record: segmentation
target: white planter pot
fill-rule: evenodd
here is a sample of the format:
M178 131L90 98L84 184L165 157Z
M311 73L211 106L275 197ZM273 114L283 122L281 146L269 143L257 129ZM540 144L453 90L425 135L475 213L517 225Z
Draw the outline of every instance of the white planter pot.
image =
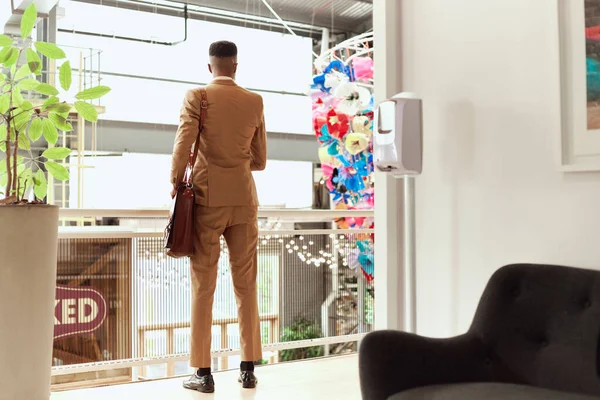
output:
M54 323L54 313L57 259L58 219L58 207L39 205L26 206L0 206L0 400L49 400L50 392Z

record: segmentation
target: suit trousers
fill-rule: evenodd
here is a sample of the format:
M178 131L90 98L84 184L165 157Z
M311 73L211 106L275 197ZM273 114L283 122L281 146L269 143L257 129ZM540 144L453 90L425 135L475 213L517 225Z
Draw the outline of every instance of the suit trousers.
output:
M195 241L194 254L191 260L192 299L191 316L191 360L190 365L194 368L207 368L211 366L212 310L217 278L220 250L220 237L224 236L228 249L233 283L236 299L241 340L242 361L256 361L262 359L262 350L257 295L257 255L258 233L257 207L213 207L197 206L196 211Z

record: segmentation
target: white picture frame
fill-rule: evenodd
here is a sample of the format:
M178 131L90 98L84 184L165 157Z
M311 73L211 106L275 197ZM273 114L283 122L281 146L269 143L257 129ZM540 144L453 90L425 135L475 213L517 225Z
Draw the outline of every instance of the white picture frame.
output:
M585 0L558 0L558 21L560 64L561 110L561 125L559 143L559 169L564 172L591 172L600 171L600 129L594 130L588 130L586 47L585 26Z

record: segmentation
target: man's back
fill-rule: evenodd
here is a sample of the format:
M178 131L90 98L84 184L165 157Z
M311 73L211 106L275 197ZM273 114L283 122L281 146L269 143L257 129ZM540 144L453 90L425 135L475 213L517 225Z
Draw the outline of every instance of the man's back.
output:
M206 87L207 103L203 131L200 136L198 156L194 169L193 181L198 204L210 207L237 206L258 206L258 201L255 186L251 171L264 169L266 162L266 135L263 116L263 102L260 96L238 86L231 78L217 78ZM182 110L180 125L175 143L172 176L172 180L181 181L187 160L188 150L195 139L199 128L195 121L199 121L202 103L201 89L194 89L187 93Z
M258 202L252 171L264 169L266 164L266 139L262 98L236 85L234 80L237 69L237 47L233 42L221 41L211 44L209 51L210 62L208 68L216 79L204 89L189 90L186 94L180 116L180 123L175 142L171 178L174 187L172 195L176 194L185 172L187 161L199 131L199 121L203 119L203 130L199 137L198 155L194 168L193 181L197 204L193 219L194 251L191 260L191 285L192 301L190 347L190 365L197 370L183 385L186 389L213 394L215 387L211 372L211 344L212 308L217 279L221 246L220 238L224 237L227 244L230 267L238 308L238 323L240 330L241 358L239 382L243 388L255 388L258 381L254 374L254 361L262 359L261 333L257 297Z

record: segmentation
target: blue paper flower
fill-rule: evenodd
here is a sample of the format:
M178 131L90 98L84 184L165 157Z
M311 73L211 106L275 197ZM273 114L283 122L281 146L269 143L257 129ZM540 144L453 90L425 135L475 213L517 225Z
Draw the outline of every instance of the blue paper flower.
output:
M325 85L325 74L324 73L319 75L314 76L313 81L313 85L310 87L313 89L318 89L322 91L323 92L329 93L331 88L327 88L323 85Z
M374 276L374 257L373 253L368 253L370 254L360 254L358 258L359 263L364 272L368 275L373 276Z
M335 70L343 73L349 77L350 81L355 81L354 76L352 68L341 61L337 60L334 60L323 70L324 74L330 73L331 71Z

